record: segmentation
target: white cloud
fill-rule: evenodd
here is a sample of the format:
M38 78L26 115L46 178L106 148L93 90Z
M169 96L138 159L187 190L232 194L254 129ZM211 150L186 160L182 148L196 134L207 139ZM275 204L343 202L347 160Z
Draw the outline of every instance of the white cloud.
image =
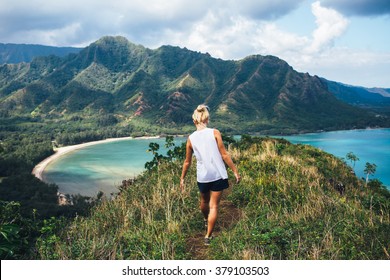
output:
M257 1L249 0L218 0L213 3L219 4L213 9L225 9L229 11L232 15L241 15L251 19L260 20L271 20L287 14L299 6L300 3L304 2L304 0L272 0L274 1L264 0Z
M75 34L77 34L81 28L81 24L76 22L74 23L57 29L47 30L41 30L37 29L33 30L29 30L28 32L21 31L17 36L22 36L27 41L34 41L35 38L39 38L44 41L48 45L59 45L66 46L69 41L73 41L75 38Z
M323 77L331 80L353 85L371 87L379 87L390 88L389 82L390 64L390 53L374 53L366 51L351 50L347 48L334 48L322 53L314 59L311 59L311 63L296 65L296 69Z
M241 58L253 50L251 43L256 36L256 27L254 22L242 17L231 17L224 19L224 24L220 24L221 20L218 16L213 13L209 12L207 16L201 21L199 23L195 24L187 39L180 43L188 45L188 48L199 50L203 52L208 52L212 55L224 59Z
M183 46L193 49L210 52L214 56L220 57L225 59L236 58L241 58L247 54L251 54L255 53L266 54L281 55L285 57L289 55L293 55L299 59L302 57L315 57L327 49L332 47L335 39L344 33L348 25L348 21L340 14L334 10L322 7L319 2L312 3L312 11L316 18L317 27L313 32L312 37L302 36L292 33L286 32L280 29L272 22L255 20L245 17L233 15L229 17L224 14L209 12L204 18L193 25L193 28L182 33L174 39L174 43Z
M292 54L296 55L299 52L307 45L308 45L310 41L307 37L301 36L291 33L286 32L278 28L275 24L271 23L264 23L261 28L258 29L258 35L255 41L254 47L258 49L262 54L268 54L279 55L283 54L287 55Z
M17 40L19 32L24 35L28 32L35 33L38 29L40 33L46 32L51 33L55 30L60 30L68 26L78 24L80 28L75 30L74 39L67 44L78 44L87 38L91 41L95 40L104 35L112 35L120 33L134 34L140 36L141 44L143 37L150 37L149 34L156 34L156 30L161 31L168 29L182 31L201 21L210 12L218 16L218 20L223 24L224 18L237 17L241 16L245 18L258 20L276 18L286 14L304 0L280 0L270 1L262 0L258 1L248 0L217 0L213 1L203 0L172 0L168 1L156 0L134 0L130 1L118 0L107 1L103 0L72 0L60 1L38 0L2 0L0 4L0 38ZM46 44L47 35L42 38L37 37L35 43ZM79 36L79 42L76 41Z
M313 39L312 43L308 49L309 52L316 52L320 51L324 48L332 46L334 39L342 35L345 31L348 25L348 20L335 10L327 8L322 7L319 1L312 4L312 11L316 19L317 29L313 33Z

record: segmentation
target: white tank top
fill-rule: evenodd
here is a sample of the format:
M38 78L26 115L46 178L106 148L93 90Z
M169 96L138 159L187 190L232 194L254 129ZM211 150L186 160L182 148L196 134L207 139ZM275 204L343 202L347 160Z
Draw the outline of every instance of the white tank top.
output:
M209 128L205 128L205 129L193 132L189 137L197 162L197 181L201 183L206 183L215 181L221 179L227 179L228 177L225 165L217 145L217 142L214 135L214 129Z

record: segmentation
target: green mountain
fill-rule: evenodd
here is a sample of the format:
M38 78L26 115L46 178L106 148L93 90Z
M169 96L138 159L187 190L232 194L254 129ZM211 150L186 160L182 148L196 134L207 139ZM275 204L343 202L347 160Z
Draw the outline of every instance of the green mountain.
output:
M35 57L44 56L54 55L62 57L67 55L70 53L75 53L79 52L82 48L66 47L54 47L41 45L29 44L6 44L0 43L0 64L9 63L13 64L17 63L26 62L31 62Z
M191 124L191 113L198 104L207 103L212 111L212 122L223 130L233 132L295 132L357 128L369 126L389 126L390 122L389 118L348 104L339 100L328 89L328 83L318 77L297 72L283 60L273 56L252 55L238 61L216 59L207 54L191 51L185 48L166 46L153 50L132 43L122 37L104 37L77 53L62 58L53 56L35 58L31 63L7 65L0 66L0 116L9 117L20 115L31 115L35 117L63 119L74 115L91 116L114 115L120 127L140 123L147 127L158 127L162 131L169 128L180 128Z
M390 89L378 88L372 88L358 87L342 84L337 82L329 81L324 79L328 85L328 88L338 99L355 106L359 107L373 110L382 113L390 114Z

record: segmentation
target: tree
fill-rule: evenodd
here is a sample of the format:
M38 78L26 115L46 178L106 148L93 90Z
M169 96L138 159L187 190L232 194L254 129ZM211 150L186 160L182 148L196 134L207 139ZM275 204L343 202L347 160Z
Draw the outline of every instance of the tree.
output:
M154 157L153 157L152 161L148 162L145 163L145 167L147 170L151 170L159 165L160 161L163 160L164 156L158 153L160 147L158 143L151 142L153 143L149 143L149 149L146 151L152 153Z
M366 175L366 187L367 187L369 175L371 175L375 173L376 171L376 166L377 168L376 164L372 163L372 164L368 162L367 161L365 167L364 172Z
M352 161L350 162L353 163L353 168L355 168L355 165L356 161L359 161L359 158L354 154L352 153L354 152L348 152L346 156L347 160L348 160Z
M185 142L178 146L175 145L173 136L167 136L166 138L166 142L164 146L168 149L166 155L166 156L159 154L159 149L160 147L158 143L149 143L149 148L146 152L150 152L154 155L153 160L145 163L145 168L150 171L154 168L158 167L159 163L163 161L171 162L176 159L184 159L185 155L186 148L186 144Z

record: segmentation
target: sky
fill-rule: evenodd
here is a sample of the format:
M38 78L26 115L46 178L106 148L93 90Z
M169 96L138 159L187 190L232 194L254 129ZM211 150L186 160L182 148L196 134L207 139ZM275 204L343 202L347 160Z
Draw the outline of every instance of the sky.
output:
M284 60L297 71L356 86L390 88L390 0L212 0L84 0L0 0L0 43L15 43L38 44L53 46L64 46L85 47L102 37L108 35L126 37L129 41L153 49L166 45L177 46L204 53L208 53L215 58L238 60L255 54L276 56Z

